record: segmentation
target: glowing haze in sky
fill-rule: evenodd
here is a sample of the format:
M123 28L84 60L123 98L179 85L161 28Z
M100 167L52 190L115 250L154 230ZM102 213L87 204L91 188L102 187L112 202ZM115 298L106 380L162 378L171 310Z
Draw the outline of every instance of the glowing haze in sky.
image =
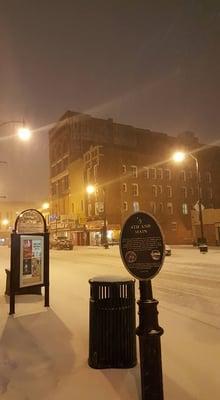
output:
M220 139L219 129L220 123L220 76L219 72L220 54L220 1L141 1L120 0L102 1L95 0L61 1L9 0L0 2L0 47L1 51L0 68L0 121L25 118L32 127L37 128L54 122L68 109L78 111L105 118L111 117L120 122L164 132L174 135L186 130L194 131L205 143ZM36 188L45 192L46 185L37 187L43 178L48 177L47 144L47 130L38 131L38 138L30 160L30 167L36 182ZM38 164L38 168L32 162L33 158ZM8 155L13 161L13 153ZM39 147L42 151L37 153Z

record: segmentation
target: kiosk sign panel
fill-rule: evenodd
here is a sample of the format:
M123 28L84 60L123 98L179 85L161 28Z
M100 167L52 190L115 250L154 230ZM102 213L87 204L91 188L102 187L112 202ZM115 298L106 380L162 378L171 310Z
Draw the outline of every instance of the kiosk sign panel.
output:
M14 229L11 235L11 251L10 274L10 314L15 314L15 294L41 294L40 288L44 286L45 307L49 307L49 234L44 216L37 209L27 209L20 213L16 219Z
M20 237L20 287L31 286L36 285L43 284L44 276L44 236L22 235Z
M160 270L163 264L165 253L164 238L160 226L152 215L144 212L138 212L131 215L126 221L122 229L120 240L120 249L122 261L129 272L135 277L140 280L148 280L154 278Z

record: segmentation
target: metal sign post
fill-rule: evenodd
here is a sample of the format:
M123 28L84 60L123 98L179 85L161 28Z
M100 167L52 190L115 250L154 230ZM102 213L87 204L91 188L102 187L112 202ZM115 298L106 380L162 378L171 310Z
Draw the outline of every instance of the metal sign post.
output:
M142 400L163 400L163 390L162 371L161 350L160 337L163 333L163 329L158 325L158 313L157 309L158 301L153 298L151 279L157 275L163 264L165 253L165 247L163 235L160 226L152 215L142 212L138 212L131 215L126 221L122 229L120 240L120 251L122 260L127 270L135 277L139 280L140 298L138 302L139 310L139 326L136 331L139 337L141 376Z

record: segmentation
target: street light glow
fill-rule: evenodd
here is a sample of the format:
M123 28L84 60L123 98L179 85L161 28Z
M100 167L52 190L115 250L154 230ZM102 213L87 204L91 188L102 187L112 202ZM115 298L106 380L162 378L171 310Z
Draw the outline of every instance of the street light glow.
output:
M95 188L94 185L88 185L86 189L87 193L90 194L94 193L95 192Z
M29 129L25 127L22 127L18 129L18 135L19 137L22 141L26 141L30 139L31 133L30 129Z
M181 162L185 160L186 156L187 155L183 152L182 152L178 151L180 152L176 152L172 155L174 156L172 157L175 162Z
M48 202L46 202L42 204L42 208L45 210L49 209L50 206Z
M7 226L9 224L9 220L5 218L5 219L2 220L2 225Z

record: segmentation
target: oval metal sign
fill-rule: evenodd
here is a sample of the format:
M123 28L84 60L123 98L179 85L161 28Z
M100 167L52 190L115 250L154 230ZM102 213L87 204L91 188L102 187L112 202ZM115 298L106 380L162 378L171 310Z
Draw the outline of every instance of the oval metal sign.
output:
M163 264L165 253L165 247L163 233L156 219L150 214L143 212L137 212L128 217L128 218L125 222L121 232L120 243L120 251L122 260L127 270L136 278L140 280L149 280L156 276L160 270Z

